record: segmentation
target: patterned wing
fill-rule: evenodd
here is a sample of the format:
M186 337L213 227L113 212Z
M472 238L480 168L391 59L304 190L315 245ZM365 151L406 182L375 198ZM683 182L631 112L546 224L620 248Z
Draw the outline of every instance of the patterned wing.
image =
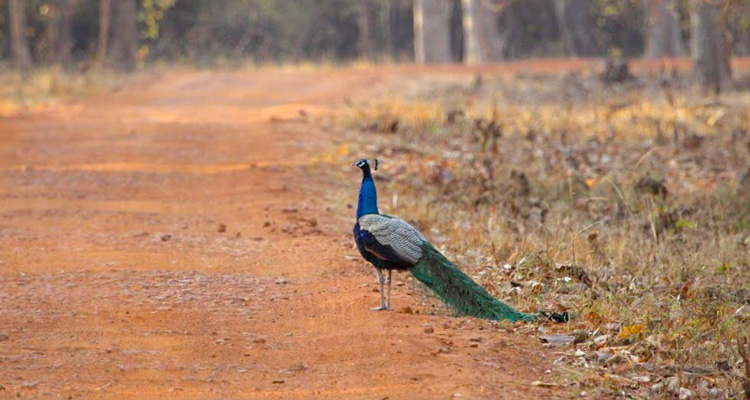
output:
M399 218L377 214L371 214L360 217L359 222L363 247L377 258L394 263L400 267L407 268L416 264L422 255L422 249L425 239L415 228Z

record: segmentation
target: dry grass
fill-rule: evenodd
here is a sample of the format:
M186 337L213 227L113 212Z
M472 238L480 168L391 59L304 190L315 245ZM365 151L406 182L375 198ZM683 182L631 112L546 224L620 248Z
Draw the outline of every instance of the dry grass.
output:
M590 396L740 398L744 373L736 339L750 333L750 96L735 94L709 101L696 98L680 77L651 79L622 86L606 86L587 76L568 75L490 80L483 78L450 85L437 80L421 82L417 96L353 105L337 119L343 126L361 131L354 140L357 154L381 159L380 187L382 212L397 214L413 222L428 238L496 294L525 310L569 310L577 316L567 325L545 327L550 332L576 333L581 343L564 346L565 355L555 362Z
M105 93L123 85L143 78L148 73L141 73L133 75L124 75L109 71L97 69L91 69L84 72L67 72L54 67L47 69L36 69L26 74L12 70L7 70L0 75L0 117L9 117L22 112L34 112L45 108L62 100L75 96L83 97Z

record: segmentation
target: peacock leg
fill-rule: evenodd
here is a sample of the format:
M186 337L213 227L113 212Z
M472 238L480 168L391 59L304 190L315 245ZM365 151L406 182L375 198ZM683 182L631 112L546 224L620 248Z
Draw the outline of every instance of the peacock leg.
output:
M379 311L386 310L387 310L387 308L385 304L384 293L384 277L381 269L377 268L376 269L376 270L378 278L378 283L380 287L380 306L378 307L371 308L371 310Z
M391 309L390 302L391 296L391 292L392 270L389 269L386 281L387 283L387 294L386 309L389 310Z

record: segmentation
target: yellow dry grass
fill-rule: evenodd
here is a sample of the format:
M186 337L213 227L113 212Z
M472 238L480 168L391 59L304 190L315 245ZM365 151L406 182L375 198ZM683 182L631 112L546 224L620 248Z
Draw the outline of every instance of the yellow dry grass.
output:
M427 89L430 94L352 105L338 116L339 123L370 135L350 138L354 154L367 154L381 159L381 175L390 178L379 184L382 212L398 215L416 224L432 242L497 295L525 310L567 310L577 315L569 325L546 328L564 332L584 332L590 338L577 346L588 355L576 358L569 349L560 364L570 366L570 378L595 397L623 393L634 396L668 395L667 388L651 387L680 374L680 386L699 396L710 396L712 388L729 397L741 394L742 363L736 348L736 338L750 335L750 135L750 99L742 93L711 100L696 99L688 88L665 94L648 86L615 93L601 85L584 97L554 100L566 86L555 80L533 81L529 85L550 87L547 94L516 101L497 93L520 93L525 81L494 80L478 91L436 84ZM604 365L588 358L599 351L625 355L622 362ZM644 364L677 370L661 377L644 370ZM681 376L681 369L700 368L701 373ZM460 119L448 122L450 112L461 110ZM607 334L605 343L593 343L593 337ZM388 131L394 120L398 122L397 133ZM718 371L716 365L730 365L729 371Z
M44 69L36 69L26 74L12 70L0 76L0 117L9 117L22 112L38 112L62 100L75 96L89 96L107 92L126 82L136 81L143 78L148 72L129 76L99 69L91 69L84 72L74 71L64 71L58 68L48 68Z

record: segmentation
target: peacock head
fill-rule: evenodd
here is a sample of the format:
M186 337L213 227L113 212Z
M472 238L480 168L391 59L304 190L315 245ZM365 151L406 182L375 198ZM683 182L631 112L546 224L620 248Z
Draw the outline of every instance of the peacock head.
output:
M357 161L353 164L353 165L363 170L369 170L369 160L365 159L361 159ZM375 159L373 160L374 164L374 170L378 170L378 161L379 160Z

